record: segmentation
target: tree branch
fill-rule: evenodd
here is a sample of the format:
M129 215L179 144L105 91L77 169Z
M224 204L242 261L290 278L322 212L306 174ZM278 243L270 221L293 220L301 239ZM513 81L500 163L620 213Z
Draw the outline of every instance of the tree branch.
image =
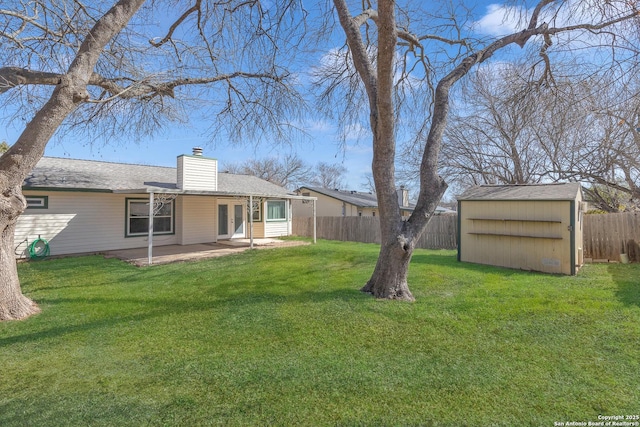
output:
M376 111L375 102L376 96L377 79L375 71L368 57L365 45L361 36L358 23L363 19L361 18L357 20L351 17L345 0L334 0L334 4L339 18L340 23L344 30L346 35L347 41L356 69L362 80L369 95L371 109L372 115Z
M158 42L154 42L153 40L149 40L150 44L155 47L160 47L172 38L174 32L192 13L196 12L201 13L201 0L196 0L196 4L182 14L170 27L168 32L162 40Z
M218 75L213 77L199 78L182 78L165 82L152 82L150 78L140 81L132 81L131 85L123 86L120 82L131 79L120 78L116 79L107 78L93 72L87 85L99 87L110 93L112 98L117 97L125 99L130 99L134 98L147 99L157 96L166 96L175 97L174 89L181 86L198 85L204 85L238 78L265 79L281 82L287 77L266 73L253 73L238 71L231 73ZM55 86L59 84L64 76L64 74L34 71L17 67L5 67L0 69L0 94L20 85L46 85Z

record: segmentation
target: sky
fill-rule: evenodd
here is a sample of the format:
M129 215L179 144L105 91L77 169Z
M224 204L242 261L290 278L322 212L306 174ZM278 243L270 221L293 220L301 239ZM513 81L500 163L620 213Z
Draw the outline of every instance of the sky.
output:
M317 120L302 124L309 137L296 144L274 148L270 144L239 146L223 143L212 144L203 129L198 129L197 125L177 125L153 137L131 143L129 139L113 141L107 145L92 145L84 141L71 138L60 140L54 137L49 143L45 152L46 156L163 166L175 166L177 156L184 154L191 154L193 147L203 147L205 156L217 158L223 170L225 165L241 163L250 158L259 159L297 153L307 164L314 165L320 162L342 164L347 171L345 175L345 190L366 190L366 174L371 172L372 151L370 138L366 135L360 137L348 139L344 149L336 138L337 125L325 120ZM474 25L475 32L489 36L497 36L514 29L512 24L505 20L506 7L494 2L480 0L477 7L478 18ZM16 140L22 129L10 128L0 128L0 139L11 143Z

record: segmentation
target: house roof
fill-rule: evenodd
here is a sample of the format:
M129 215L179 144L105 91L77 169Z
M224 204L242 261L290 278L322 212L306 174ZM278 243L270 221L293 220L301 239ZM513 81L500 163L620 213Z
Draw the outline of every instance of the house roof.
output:
M377 208L378 206L377 198L375 194L361 192L322 188L323 187L309 187L305 186L300 188L300 190L305 189L334 198L343 202L364 208ZM439 206L435 209L437 213L455 213L455 211ZM411 211L415 208L415 204L409 204L409 206L401 206L400 209Z
M503 201L518 200L574 200L581 189L580 183L571 183L533 184L511 185L483 185L472 187L465 191L462 195L458 196L458 200L499 200Z
M152 166L50 157L43 157L25 180L23 185L23 189L32 189L81 190L105 192L139 192L162 191L182 193L232 195L249 195L291 198L295 196L284 188L253 176L225 173L218 173L218 191L205 192L199 191L182 191L177 188L177 169L172 167Z
M359 192L355 191L335 190L319 187L305 187L300 188L302 189L307 189L317 193L325 195L336 199L359 207L368 208L377 208L378 204L376 195L369 193Z

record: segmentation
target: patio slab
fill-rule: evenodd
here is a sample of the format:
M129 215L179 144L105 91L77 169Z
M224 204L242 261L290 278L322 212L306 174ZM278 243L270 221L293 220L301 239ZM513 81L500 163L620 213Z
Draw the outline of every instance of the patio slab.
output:
M153 247L153 255L152 264L155 265L196 260L219 257L242 252L250 249L250 243L249 239L235 239L216 242L187 245L173 245L157 246ZM105 258L117 258L138 266L144 266L148 265L148 248L135 248L133 249L118 250L105 252ZM275 239L254 239L254 249L263 249L306 245L310 242L298 241L286 241Z

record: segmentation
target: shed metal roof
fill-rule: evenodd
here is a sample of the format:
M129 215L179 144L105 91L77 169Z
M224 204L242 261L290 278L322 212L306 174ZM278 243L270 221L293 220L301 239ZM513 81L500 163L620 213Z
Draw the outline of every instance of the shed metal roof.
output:
M574 200L582 189L580 183L573 182L571 183L532 184L504 185L483 185L472 187L465 191L462 195L458 196L457 200L494 200L498 201L527 200Z
M172 167L153 166L99 161L48 157L43 157L25 180L23 186L25 190L45 189L64 190L77 190L105 192L141 192L162 191L189 194L236 195L248 195L293 198L297 197L284 188L254 176L225 173L218 173L218 189L214 191L185 191L177 189L177 169Z

